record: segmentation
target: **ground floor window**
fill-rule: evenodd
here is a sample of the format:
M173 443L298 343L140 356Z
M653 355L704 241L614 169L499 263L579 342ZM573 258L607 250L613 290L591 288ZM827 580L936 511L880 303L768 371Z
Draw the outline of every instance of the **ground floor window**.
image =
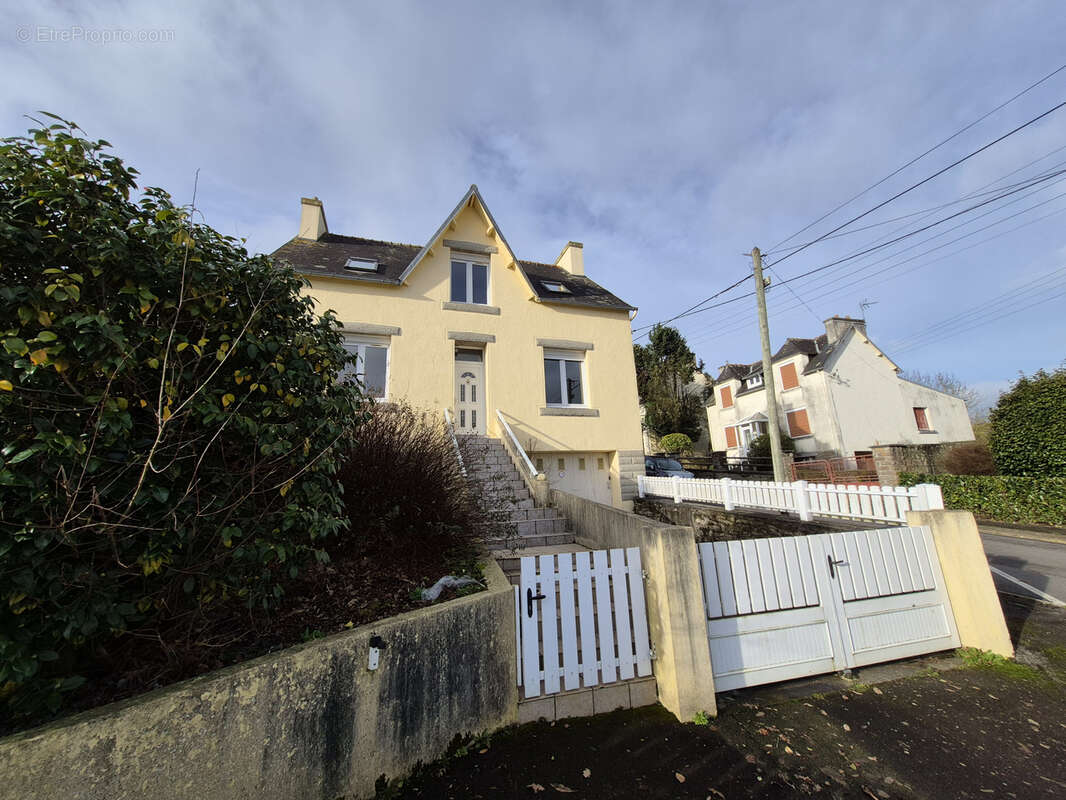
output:
M544 356L545 394L546 403L549 407L586 406L586 394L584 382L584 365L585 355L583 351L554 351L546 350Z
M363 388L367 395L376 399L384 400L387 396L387 384L389 361L389 345L387 337L358 336L347 334L344 338L343 347L357 358L355 364L347 367L341 372L341 377L354 378Z

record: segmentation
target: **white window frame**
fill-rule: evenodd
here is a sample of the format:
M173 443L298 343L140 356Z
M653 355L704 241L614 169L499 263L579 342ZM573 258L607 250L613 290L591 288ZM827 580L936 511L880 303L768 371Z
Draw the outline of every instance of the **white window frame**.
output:
M760 387L764 385L763 377L761 373L751 375L748 377L748 388Z
M349 257L345 263L344 268L349 271L357 271L376 272L378 269L378 263L376 260L353 257Z
M458 254L453 252L449 260L449 299L453 302L460 302L475 305L491 305L492 299L492 286L490 261L488 257L464 253ZM465 298L460 300L453 299L451 267L457 263L465 264L466 268L465 285L466 289ZM476 302L473 298L473 265L485 266L486 272L486 298L484 303Z
M387 402L389 397L389 386L391 371L391 340L389 336L343 333L343 347L350 353L355 355L357 359L355 367L345 374L353 374L362 387L366 388L365 377L365 352L367 347L382 347L386 349L384 391L382 396L373 399L383 402Z
M552 360L579 362L580 368L582 399L582 403L577 404L567 402L568 394L566 390L566 373L565 364L559 371L560 396L563 402L557 403L547 402L547 386L545 383L544 394L546 407L565 408L590 408L590 403L585 351L546 349L543 352L543 361ZM542 362L542 372L544 371Z

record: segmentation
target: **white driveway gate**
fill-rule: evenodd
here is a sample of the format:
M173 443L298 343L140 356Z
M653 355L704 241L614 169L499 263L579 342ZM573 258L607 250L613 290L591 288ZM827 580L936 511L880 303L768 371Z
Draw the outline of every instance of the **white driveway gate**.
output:
M846 669L960 646L935 547L927 527L898 528L699 544L715 689L721 691Z
M522 557L520 564L520 584L515 591L515 610L517 626L519 682L526 698L651 675L651 655L639 548L630 548Z

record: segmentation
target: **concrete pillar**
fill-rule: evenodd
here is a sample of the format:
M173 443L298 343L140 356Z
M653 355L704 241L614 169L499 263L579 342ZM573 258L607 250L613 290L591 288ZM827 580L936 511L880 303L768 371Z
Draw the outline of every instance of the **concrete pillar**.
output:
M950 600L962 646L993 652L1006 657L1013 657L1014 651L974 517L969 511L907 511L906 519L909 526L929 526L937 551L948 596Z

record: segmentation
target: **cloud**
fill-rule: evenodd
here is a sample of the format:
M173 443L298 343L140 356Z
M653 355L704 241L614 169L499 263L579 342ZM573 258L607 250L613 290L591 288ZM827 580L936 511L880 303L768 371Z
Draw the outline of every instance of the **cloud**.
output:
M149 184L163 185L187 203L199 168L199 204L211 225L246 238L252 250L271 251L295 233L300 195L321 196L333 230L421 244L470 184L476 181L522 258L551 260L568 238L584 241L588 273L641 308L638 324L669 316L745 274L752 245L768 248L1054 68L1066 30L1056 1L1018 4L809 2L800 4L492 3L485 2L227 6L204 2L168 7L133 4L15 4L0 63L9 79L0 109L5 134L25 130L23 114L44 108L79 122L89 135L108 138ZM891 260L852 275L858 285L839 291L843 277L884 253L795 286L806 305L780 287L770 292L773 339L814 334L831 313L857 313L860 299L871 297L870 330L875 339L897 339L1001 292L1014 276L1061 257L1061 221L1053 219L932 265L920 260L876 276ZM954 369L977 380L996 380L1033 361L1057 362L1053 343L1066 340L1063 314L1050 319L1015 318L965 338L915 351L909 369ZM872 222L950 200L1066 142L1066 115L1054 117L864 221ZM1059 101L1065 73L847 208L854 214ZM709 365L757 355L752 303L745 301L680 323ZM66 30L82 28L173 31L166 43L17 42L18 25ZM818 245L780 264L781 279L827 262L891 229L889 225ZM842 212L796 241L848 217Z

